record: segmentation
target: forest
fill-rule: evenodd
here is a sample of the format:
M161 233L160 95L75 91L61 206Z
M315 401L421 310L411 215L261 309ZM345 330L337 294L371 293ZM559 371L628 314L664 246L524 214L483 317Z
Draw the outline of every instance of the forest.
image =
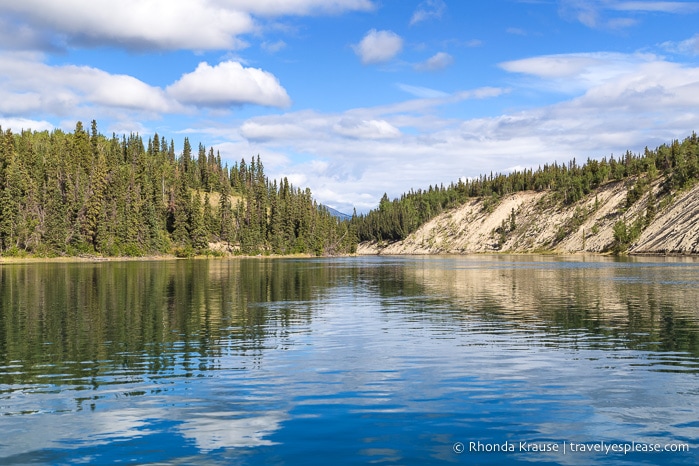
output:
M377 209L353 218L359 241L396 241L404 239L422 225L443 211L461 205L471 198L484 198L486 207L496 205L503 196L520 191L551 191L559 203L570 205L609 182L618 181L629 181L626 203L628 207L648 193L652 182L659 177L663 177L662 189L648 199L645 217L630 225L620 221L615 227L615 250L620 253L639 235L641 230L653 217L659 207L658 203L660 199L668 200L673 192L691 187L699 178L699 138L693 133L683 141L675 140L670 144L664 144L653 150L646 149L640 154L634 154L628 151L620 158L589 159L581 166L574 159L566 164L547 164L534 170L530 169L503 174L482 175L478 178L458 181L447 186L431 186L425 190L410 191L391 201L385 193Z
M663 176L662 189L648 199L645 218L631 224L615 225L615 237L622 250L652 218L658 208L655 202L676 191L691 187L699 178L699 139L696 134L636 155L628 151L620 158L589 159L581 165L574 159L565 164L552 163L533 169L494 174L408 192L391 201L385 193L375 210L342 221L314 200L309 189L296 188L286 180L268 180L259 156L224 166L220 153L199 143L196 154L187 137L178 153L173 140L156 134L146 142L138 134L103 136L93 120L89 131L78 121L72 134L61 130L16 133L0 128L0 256L136 256L170 254L181 256L242 254L246 255L291 254L333 255L355 253L359 241L400 241L438 214L475 198L485 199L484 206L496 205L503 196L520 191L550 191L561 204L570 205L611 181L630 181L626 199L629 206L649 192L652 181Z
M146 142L137 134L107 137L99 133L94 119L88 132L79 121L72 133L57 130L40 132L22 131L19 135L0 128L0 256L136 256L170 254L185 257L200 254L297 254L330 255L351 253L356 250L357 238L354 225L339 220L313 199L310 190L295 187L285 178L280 181L267 179L259 156L237 162L231 167L222 164L221 154L200 144L195 154L187 137L181 151L176 153L174 142L156 134Z

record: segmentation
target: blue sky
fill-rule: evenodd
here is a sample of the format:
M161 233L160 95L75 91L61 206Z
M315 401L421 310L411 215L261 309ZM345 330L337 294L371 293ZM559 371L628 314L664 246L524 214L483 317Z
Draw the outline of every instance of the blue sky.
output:
M310 187L316 199L339 210L364 212L376 206L384 191L394 198L407 191L487 173L539 166L554 161L583 160L651 147L690 135L699 125L699 1L557 0L210 0L90 1L0 0L0 125L4 130L74 128L75 122L97 120L102 134L138 132L146 139L156 133L173 139L179 152L184 138L217 149L229 164L259 154L271 178L288 177L297 187Z

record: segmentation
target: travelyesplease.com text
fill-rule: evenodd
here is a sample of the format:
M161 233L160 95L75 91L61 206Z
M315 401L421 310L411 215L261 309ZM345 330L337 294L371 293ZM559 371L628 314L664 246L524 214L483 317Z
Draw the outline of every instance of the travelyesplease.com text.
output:
M459 454L464 453L559 453L567 454L572 453L599 453L607 455L612 454L647 453L659 453L666 452L685 453L690 451L690 446L685 443L669 443L665 444L636 442L573 442L569 441L557 442L537 442L521 441L517 442L507 441L500 443L490 443L478 441L469 441L466 446L460 442L456 442L453 447L454 452Z

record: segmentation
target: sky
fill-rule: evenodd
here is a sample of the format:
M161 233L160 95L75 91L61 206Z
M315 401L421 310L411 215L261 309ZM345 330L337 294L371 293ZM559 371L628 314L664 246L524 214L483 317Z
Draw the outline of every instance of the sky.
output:
M229 165L259 154L269 178L287 177L296 187L310 188L317 201L347 213L374 209L385 192L392 199L405 192L485 174L532 168L554 162L581 161L643 150L689 136L699 125L699 1L551 0L179 0L62 0L0 0L0 126L4 130L73 130L77 121L97 120L99 131L105 135L139 133L146 141L156 133L174 141L180 153L186 136L194 146L213 147Z

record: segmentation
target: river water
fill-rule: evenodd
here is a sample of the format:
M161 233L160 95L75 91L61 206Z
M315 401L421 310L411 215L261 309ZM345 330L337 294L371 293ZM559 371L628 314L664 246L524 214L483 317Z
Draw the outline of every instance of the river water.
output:
M689 259L520 256L366 257L322 259L256 259L24 264L0 264L0 464L319 464L683 464L699 464L699 262Z

